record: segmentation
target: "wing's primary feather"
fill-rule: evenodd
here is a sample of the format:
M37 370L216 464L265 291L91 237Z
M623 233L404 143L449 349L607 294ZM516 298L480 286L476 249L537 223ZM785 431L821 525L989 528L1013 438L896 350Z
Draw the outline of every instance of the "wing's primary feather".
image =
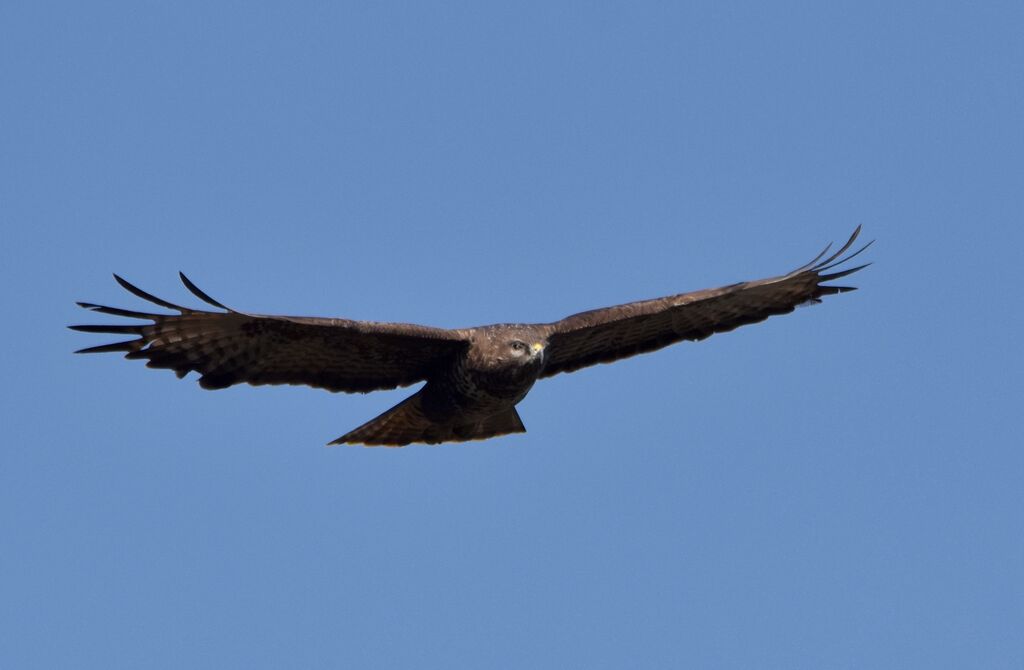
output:
M655 350L685 340L701 340L715 333L732 330L740 326L760 322L773 315L784 314L805 303L819 302L822 296L856 290L852 287L824 285L826 281L840 278L862 269L867 264L828 274L822 273L852 259L870 246L870 242L851 254L844 256L859 235L861 229L859 225L849 239L837 252L821 261L829 246L810 263L785 275L584 312L547 325L548 336L547 361L542 377L546 377Z
M178 312L174 314L145 313L89 303L78 303L83 308L103 314L147 320L152 323L70 326L76 331L138 335L135 339L83 349L76 353L126 352L126 358L147 360L148 367L173 369L180 378L192 370L201 374L200 385L214 390L240 383L260 384L302 384L335 391L365 392L406 386L424 380L438 367L465 351L469 342L464 332L416 325L317 318L253 315L234 311L209 297L182 274L180 279L194 295L225 312L197 310L170 303L145 292L115 275L117 282L128 291L145 300Z

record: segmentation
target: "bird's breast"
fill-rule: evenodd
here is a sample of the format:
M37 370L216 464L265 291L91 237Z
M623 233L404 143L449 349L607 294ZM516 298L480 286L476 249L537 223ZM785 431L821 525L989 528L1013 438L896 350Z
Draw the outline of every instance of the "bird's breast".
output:
M453 366L449 374L448 384L460 404L469 405L492 404L505 406L519 402L531 388L540 374L540 368L534 369L530 366L502 367L478 367L463 358Z

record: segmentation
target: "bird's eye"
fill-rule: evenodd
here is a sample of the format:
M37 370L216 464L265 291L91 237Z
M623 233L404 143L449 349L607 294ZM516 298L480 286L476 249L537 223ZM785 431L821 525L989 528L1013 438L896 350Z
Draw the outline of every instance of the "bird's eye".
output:
M521 352L526 350L527 348L525 343L521 341L511 341L510 345L513 351Z

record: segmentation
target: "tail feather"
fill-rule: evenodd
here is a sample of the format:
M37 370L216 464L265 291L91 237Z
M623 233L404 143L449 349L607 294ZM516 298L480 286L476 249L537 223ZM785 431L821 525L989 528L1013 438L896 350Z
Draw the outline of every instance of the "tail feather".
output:
M413 443L437 444L445 442L456 442L484 439L500 435L526 432L525 428L515 408L511 407L497 414L473 421L461 421L457 419L441 422L430 419L423 410L421 392L417 393L370 421L329 443L330 445L351 444L361 444L371 446L403 446Z

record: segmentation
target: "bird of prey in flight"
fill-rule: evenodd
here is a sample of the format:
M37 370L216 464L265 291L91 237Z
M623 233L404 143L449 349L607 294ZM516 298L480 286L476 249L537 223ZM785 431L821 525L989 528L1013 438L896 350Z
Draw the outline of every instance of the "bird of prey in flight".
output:
M860 232L860 226L837 252L825 258L829 246L811 262L784 275L582 312L549 324L501 324L459 329L444 329L412 324L250 314L233 310L208 296L181 273L181 281L194 295L219 311L193 309L161 300L115 275L117 282L133 295L177 313L165 314L142 312L80 302L81 307L99 313L151 322L140 324L74 325L72 330L130 335L135 339L81 349L78 353L125 352L128 359L146 359L148 367L173 369L180 379L192 370L200 374L200 387L219 390L239 383L307 385L335 392L369 392L426 382L417 392L384 413L330 443L398 446L484 439L526 430L515 408L539 379L652 351L685 340L697 340L793 311L798 305L820 302L823 296L855 290L851 287L825 284L866 267L838 267L865 250L870 243L847 255Z

